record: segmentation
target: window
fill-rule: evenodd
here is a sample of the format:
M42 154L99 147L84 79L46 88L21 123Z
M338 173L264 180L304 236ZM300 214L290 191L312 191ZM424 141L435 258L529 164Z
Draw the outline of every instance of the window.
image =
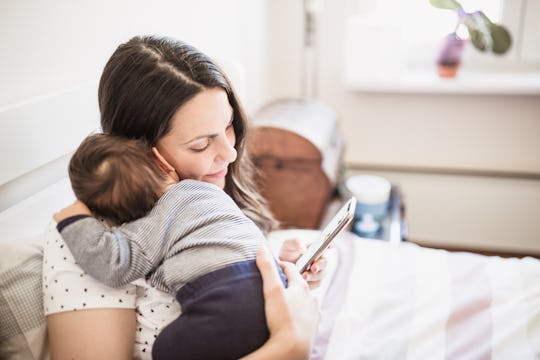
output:
M440 45L445 35L453 32L457 22L457 15L453 11L435 8L426 0L355 0L354 15L349 22L346 37L358 43L359 39L365 42L364 50L369 49L374 51L374 65L384 63L385 71L393 66L397 68L420 69L432 66ZM481 52L468 45L465 50L463 63L468 69L497 70L540 70L540 0L458 0L466 11L482 10L491 20L506 26L512 35L513 43L509 51L501 56ZM388 60L390 53L393 59ZM382 49L386 46L387 50Z

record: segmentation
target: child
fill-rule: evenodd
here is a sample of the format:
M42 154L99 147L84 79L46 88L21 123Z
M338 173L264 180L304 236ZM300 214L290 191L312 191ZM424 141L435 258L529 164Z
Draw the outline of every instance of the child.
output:
M68 213L58 215L58 229L80 266L92 276L110 286L119 287L143 276L149 277L151 283L159 289L175 294L183 314L164 328L157 338L153 348L153 358L186 358L209 359L238 358L262 346L269 336L265 320L261 278L254 261L256 251L265 241L264 236L254 223L248 219L229 196L215 185L193 180L178 181L177 173L162 171L148 146L140 141L101 134L91 136L84 140L71 159L69 173L73 188L78 201ZM110 221L112 227L90 216L91 212Z

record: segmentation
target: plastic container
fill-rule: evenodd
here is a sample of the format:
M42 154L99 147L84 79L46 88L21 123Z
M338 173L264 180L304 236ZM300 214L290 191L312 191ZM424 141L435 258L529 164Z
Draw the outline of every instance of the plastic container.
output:
M387 214L391 188L391 183L386 179L382 177L373 175L356 175L348 178L345 185L349 192L356 197L357 201L355 212L355 218L360 219L365 214L370 214L376 219L383 219Z

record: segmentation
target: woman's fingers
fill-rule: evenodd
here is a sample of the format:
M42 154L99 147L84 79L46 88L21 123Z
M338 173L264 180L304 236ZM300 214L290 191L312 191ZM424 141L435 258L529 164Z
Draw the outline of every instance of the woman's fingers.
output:
M301 254L305 252L306 248L298 239L294 238L295 239L286 239L282 244L279 254L279 259L283 261L294 263L301 255Z
M308 287L306 282L303 277L298 271L296 267L292 263L288 262L280 261L280 266L282 269L287 279L289 287L294 286L302 286L307 288Z
M308 283L311 289L314 289L319 287L326 274L325 270L328 264L327 259L324 254L318 259L310 266L309 270L303 273L303 277Z
M310 269L302 274L303 278L308 284L311 289L318 288L321 284L322 279L326 276L325 270L328 264L324 252L321 257L311 265ZM306 247L299 239L293 238L295 239L288 239L284 241L281 247L279 255L280 260L293 263L306 251Z
M328 263L327 258L323 256L316 260L310 267L309 272L313 274L316 274L323 271L327 267Z
M275 261L270 251L264 245L258 249L256 257L256 263L261 273L262 278L263 282L263 292L266 294L275 291L279 291L279 289L283 289L283 284L281 279L277 270Z
M288 280L288 287L285 288L278 273L275 260L266 247L261 247L257 253L256 262L262 276L263 284L263 292L265 303L265 314L270 336L270 341L278 339L279 347L284 350L289 358L307 358L313 345L320 317L319 307L316 299L310 292L307 284L292 263L280 262L280 266Z
M309 271L307 271L302 274L303 278L308 284L310 288L310 289L314 289L319 288L324 278L326 273L323 271L321 271L315 274Z
M294 327L294 318L291 313L289 301L287 299L284 286L277 271L275 262L269 250L264 246L258 249L256 257L256 263L261 273L263 284L263 294L265 302L265 312L267 323L271 336L276 336L289 333Z

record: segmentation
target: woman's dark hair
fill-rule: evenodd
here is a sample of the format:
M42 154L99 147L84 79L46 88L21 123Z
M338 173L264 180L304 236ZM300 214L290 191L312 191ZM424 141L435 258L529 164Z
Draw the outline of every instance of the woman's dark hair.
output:
M88 206L95 216L104 218L116 225L135 220L146 215L152 208L164 191L167 182L164 172L157 164L150 149L144 141L105 134L96 134L88 137L81 143L71 158L68 171L73 190L76 197Z
M104 132L131 138L143 139L152 147L170 131L173 116L182 105L204 90L219 87L225 91L234 113L233 125L236 137L237 160L231 164L226 179L225 190L248 216L265 232L275 228L277 224L268 208L265 200L260 194L253 179L254 168L247 156L244 156L245 140L247 128L247 119L236 94L228 78L219 66L209 57L197 49L181 41L166 37L146 36L136 36L118 47L105 66L100 82L98 94L102 128Z

